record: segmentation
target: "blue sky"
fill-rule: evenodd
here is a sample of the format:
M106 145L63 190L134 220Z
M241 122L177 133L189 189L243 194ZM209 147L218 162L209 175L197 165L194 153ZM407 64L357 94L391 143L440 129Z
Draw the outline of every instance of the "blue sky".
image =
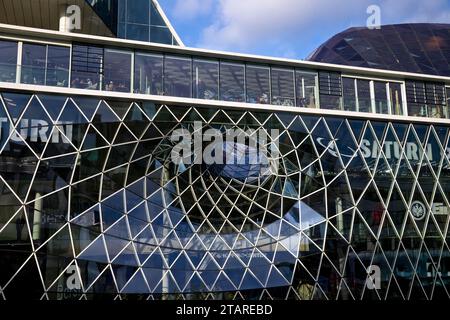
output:
M322 43L335 34L353 26L365 26L368 18L367 9L370 5L377 5L380 9L382 24L414 22L435 22L450 23L450 0L158 0L182 39L186 46L291 58L303 59Z

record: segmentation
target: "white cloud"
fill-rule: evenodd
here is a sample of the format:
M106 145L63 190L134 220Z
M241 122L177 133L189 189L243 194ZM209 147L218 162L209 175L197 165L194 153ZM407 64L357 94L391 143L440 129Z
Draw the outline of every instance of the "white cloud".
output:
M369 5L375 4L380 5L383 23L418 22L450 22L450 10L447 0L420 1L416 0L279 0L216 0L216 9L214 22L204 29L198 46L227 50L246 50L265 46L275 46L288 43L295 43L296 47L302 41L306 41L316 35L330 32L329 36L348 27L365 25L368 16L366 10Z
M201 16L207 15L211 12L213 8L213 4L218 0L177 0L174 7L173 12L174 16L178 19L185 20L192 20Z

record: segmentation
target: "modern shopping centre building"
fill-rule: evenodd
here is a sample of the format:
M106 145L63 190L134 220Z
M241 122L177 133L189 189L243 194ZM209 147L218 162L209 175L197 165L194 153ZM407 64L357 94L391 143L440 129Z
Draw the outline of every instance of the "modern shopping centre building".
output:
M448 229L450 209L450 25L422 24L385 26L378 30L352 28L334 37L313 52L307 61L282 59L198 49L185 47L155 0L0 0L0 299L317 299L448 299L450 295L450 234ZM189 151L213 149L216 157L230 155L243 161L208 163L188 154L189 162L173 161L181 133L201 138L186 139ZM239 133L233 141L222 139L232 130ZM201 139L204 132L216 132L208 142Z

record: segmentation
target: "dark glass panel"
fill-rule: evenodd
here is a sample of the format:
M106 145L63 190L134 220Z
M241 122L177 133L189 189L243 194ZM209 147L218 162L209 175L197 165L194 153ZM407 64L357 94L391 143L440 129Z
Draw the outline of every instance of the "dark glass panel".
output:
M343 104L344 110L349 111L356 111L356 98L355 83L355 79L351 78L344 78L342 79L343 89Z
M134 93L148 94L161 95L163 94L162 82L163 83L163 55L158 55L139 53L135 53L134 80Z
M321 109L340 110L341 110L342 106L342 97L338 96L321 94L320 97L320 105Z
M45 45L33 44L24 43L23 46L22 64L21 77L21 83L41 85L45 85L45 77L46 57L47 49Z
M124 25L126 26L126 38L131 40L144 41L149 41L149 26L145 25L128 23L128 24Z
M194 98L213 100L218 100L218 79L219 65L217 61L199 60L194 60L193 64L194 76Z
M131 64L132 52L118 51L107 49L105 52L105 66L104 77L103 90L109 91L126 92L130 92L131 88Z
M221 100L239 102L245 102L245 84L244 73L245 75L244 65L235 63L221 62L220 67L220 92Z
M371 81L367 80L358 79L357 81L358 99L359 112L372 112L371 94L370 89L370 82Z
M9 41L0 41L0 82L16 82L17 55L17 42Z
M151 25L156 26L166 26L166 25L163 19L153 3L152 3L151 7L150 20Z
M165 44L172 45L172 35L170 31L167 27L151 26L150 29L150 42L153 42Z
M64 87L68 87L69 70L70 60L70 48L66 47L56 46L48 46L48 51L46 77L46 85Z
M375 111L376 113L385 114L389 114L387 89L387 84L386 82L374 81L374 85L375 105Z
M146 0L127 0L127 4L126 11L127 22L141 24L148 24L149 22L149 16L150 10L149 6L151 2L152 1Z
M272 89L272 104L277 105L290 106L294 106L295 100L294 78L294 74L293 70L283 69L271 69Z
M103 72L104 49L101 47L74 44L72 48L72 60L71 87L76 88L94 90L99 90L100 77Z
M269 67L255 66L247 66L246 73L246 84L247 102L251 103L266 104L270 104L270 71Z
M164 91L165 95L169 96L182 97L192 97L192 72L191 59L183 57L166 56L165 60L164 69Z

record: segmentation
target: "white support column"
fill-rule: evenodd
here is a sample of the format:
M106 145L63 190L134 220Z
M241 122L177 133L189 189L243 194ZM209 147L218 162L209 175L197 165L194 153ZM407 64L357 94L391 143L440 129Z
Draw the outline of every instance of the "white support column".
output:
M372 113L377 113L376 107L375 94L375 89L374 82L373 80L369 82L370 84L370 93L371 105Z
M408 116L409 115L408 112L406 93L406 84L403 82L401 85L402 102L403 114L404 116Z
M19 40L18 45L17 63L16 70L16 83L20 83L21 81L22 68L21 68L23 52L23 42Z
M386 84L386 95L388 111L388 114L393 115L391 114L395 114L395 112L391 99L390 85L388 81Z

